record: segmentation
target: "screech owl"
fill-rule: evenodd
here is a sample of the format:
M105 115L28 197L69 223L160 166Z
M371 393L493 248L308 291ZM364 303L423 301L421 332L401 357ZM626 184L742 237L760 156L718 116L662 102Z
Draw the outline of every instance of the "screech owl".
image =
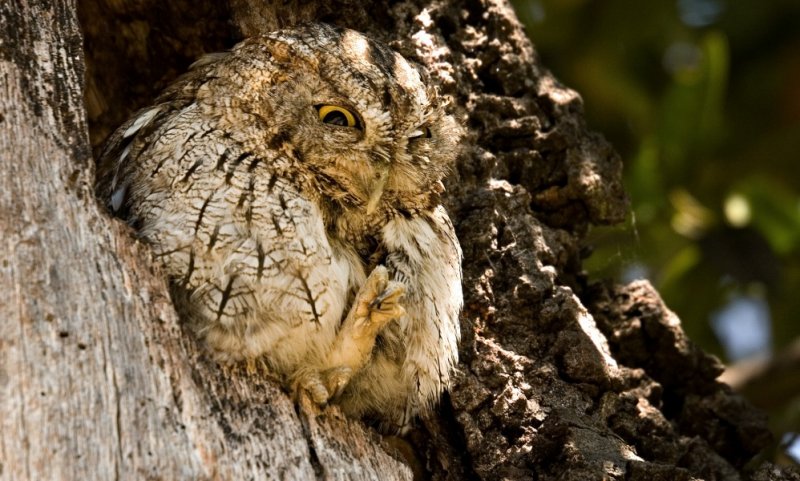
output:
M170 278L173 298L180 313L221 362L262 360L291 387L321 405L334 401L350 416L376 421L389 432L405 429L416 414L431 409L448 384L457 359L458 317L462 302L460 248L450 220L440 202L442 179L454 161L461 130L421 70L385 46L357 32L312 23L245 40L228 52L204 56L160 95L153 106L140 111L110 137L99 161L98 194L147 241Z

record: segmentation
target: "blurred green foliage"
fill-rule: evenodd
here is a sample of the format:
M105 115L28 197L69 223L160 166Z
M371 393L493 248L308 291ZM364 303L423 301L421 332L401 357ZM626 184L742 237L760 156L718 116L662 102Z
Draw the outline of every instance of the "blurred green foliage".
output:
M800 0L606 0L515 0L515 7L544 63L557 77L582 95L589 125L604 134L624 157L626 186L633 209L627 226L595 229L589 239L596 251L585 265L592 275L625 280L643 275L654 283L671 309L679 315L689 335L706 349L726 359L725 347L714 334L710 319L736 297L766 301L770 319L772 351L777 352L800 335L800 147Z

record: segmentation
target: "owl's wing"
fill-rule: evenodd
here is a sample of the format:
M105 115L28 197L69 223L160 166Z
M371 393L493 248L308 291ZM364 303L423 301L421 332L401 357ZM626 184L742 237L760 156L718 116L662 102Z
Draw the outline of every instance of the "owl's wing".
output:
M439 206L432 212L410 218L396 218L385 224L382 233L382 239L387 252L386 265L394 279L403 282L408 290L403 304L407 313L404 337L406 342L406 357L403 369L408 381L417 385L419 409L426 410L431 408L444 388L448 387L452 370L457 361L457 346L460 336L459 313L463 302L461 279L461 250L452 224L443 207Z
M96 190L98 196L112 212L121 217L126 217L126 204L129 185L125 182L136 169L135 160L138 153L157 137L156 133L163 130L164 125L169 119L177 117L196 102L197 91L203 84L209 71L214 69L214 62L228 55L228 52L203 56L193 64L188 72L176 79L174 83L158 96L155 105L141 109L136 114L120 127L107 139L99 156L97 173Z
M97 172L96 190L98 197L112 212L121 217L126 217L124 210L127 198L128 185L123 179L129 176L132 169L131 160L131 150L136 139L145 139L153 133L165 118L172 114L174 108L168 104L161 104L141 110L133 117L115 131L107 140L99 157Z
M191 102L178 109L175 105L160 105L144 111L117 131L106 153L101 192L113 210L130 222L150 246L172 281L177 302L212 348L225 359L253 358L265 354L285 372L311 351L322 351L320 345L330 341L344 311L352 274L351 263L335 253L327 238L319 207L302 193L294 178L286 173L290 163L278 152L262 149L256 153L247 141L256 132L228 131L201 105Z

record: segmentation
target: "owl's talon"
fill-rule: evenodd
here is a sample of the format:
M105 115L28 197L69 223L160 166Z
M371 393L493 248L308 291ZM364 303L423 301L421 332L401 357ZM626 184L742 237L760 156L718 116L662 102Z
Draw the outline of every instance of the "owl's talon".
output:
M401 283L392 281L388 283L384 290L372 301L370 303L369 307L372 309L382 310L382 304L385 302L389 302L396 303L405 292L405 286Z
M406 288L403 284L395 281L389 281L385 288L374 300L369 303L369 321L379 329L390 322L399 318L405 314L405 310L400 303L401 298L405 293Z
M299 391L293 399L296 404L301 407L301 411L313 417L318 416L321 412L321 407L314 401L309 393L305 391Z
M323 374L325 378L325 383L331 399L338 397L342 393L349 382L353 374L353 370L349 367L344 366L330 369Z
M295 379L293 383L293 389L295 400L299 400L306 396L318 406L323 408L331 397L328 389L322 380L319 371L308 369L302 371L295 375Z

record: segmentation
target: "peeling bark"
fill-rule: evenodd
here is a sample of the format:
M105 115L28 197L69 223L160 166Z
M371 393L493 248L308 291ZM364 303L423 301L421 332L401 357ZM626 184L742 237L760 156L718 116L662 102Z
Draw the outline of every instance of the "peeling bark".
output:
M254 0L223 2L86 0L42 2L21 0L0 5L0 162L0 230L4 244L0 288L9 295L0 302L0 479L411 479L412 473L392 446L411 448L417 475L432 480L598 479L655 480L723 479L790 480L800 476L767 464L748 471L747 464L769 439L764 417L717 380L722 366L688 341L675 317L646 282L622 286L589 284L581 268L589 226L619 222L626 214L620 159L602 138L586 129L579 95L558 83L539 63L532 46L507 2L489 0L380 2L262 2ZM146 104L201 53L225 49L244 36L307 20L323 21L367 32L428 67L470 132L457 166L447 183L447 203L464 250L465 308L463 314L460 374L436 416L421 421L405 443L386 440L331 408L314 417L297 408L273 381L217 367L182 328L149 251L94 201L92 150L133 111Z

